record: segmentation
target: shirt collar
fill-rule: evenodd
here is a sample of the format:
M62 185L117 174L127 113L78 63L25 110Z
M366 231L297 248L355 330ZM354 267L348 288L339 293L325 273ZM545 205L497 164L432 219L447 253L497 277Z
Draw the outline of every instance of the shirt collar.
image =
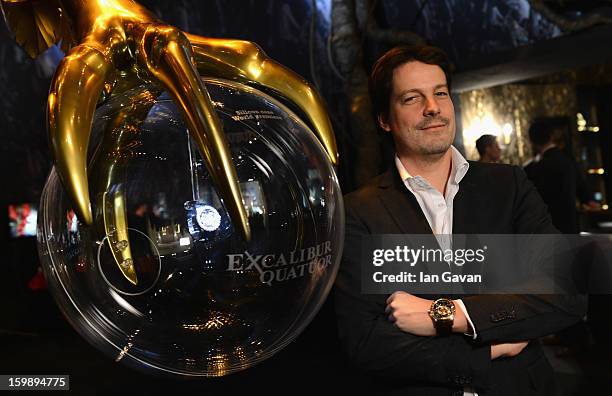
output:
M451 160L452 166L449 181L454 181L455 184L459 184L467 172L469 168L469 163L457 149L452 145L450 147L452 155ZM400 176L403 181L414 177L406 170L396 153L395 158L395 164Z

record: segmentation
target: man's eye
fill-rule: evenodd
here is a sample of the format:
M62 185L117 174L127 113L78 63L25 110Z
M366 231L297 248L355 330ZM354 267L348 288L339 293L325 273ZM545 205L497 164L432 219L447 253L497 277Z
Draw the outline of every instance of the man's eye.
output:
M448 96L448 92L444 91L438 91L440 92L436 92L435 95L439 97L444 97Z
M402 103L406 104L415 103L418 101L419 97L417 96L410 96L402 99Z

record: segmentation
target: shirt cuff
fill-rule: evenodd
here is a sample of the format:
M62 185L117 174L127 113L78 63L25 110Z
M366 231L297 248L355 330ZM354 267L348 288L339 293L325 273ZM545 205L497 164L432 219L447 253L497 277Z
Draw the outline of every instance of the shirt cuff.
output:
M474 341L477 337L477 333L474 325L471 319L463 302L461 299L456 299L458 300L454 300L454 301L459 307L463 312L467 320L468 324L471 329L471 333L465 333L465 335L471 336Z

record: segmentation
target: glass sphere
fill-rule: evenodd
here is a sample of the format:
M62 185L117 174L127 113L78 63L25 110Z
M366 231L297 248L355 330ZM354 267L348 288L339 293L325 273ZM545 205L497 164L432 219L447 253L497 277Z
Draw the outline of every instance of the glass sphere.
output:
M84 226L77 217L54 169L44 188L39 219L39 250L51 292L68 320L89 342L117 360L147 371L182 376L220 376L250 367L274 354L293 340L313 318L333 285L342 251L344 228L342 197L335 172L317 138L302 121L278 101L253 88L224 80L204 79L229 142L252 232L251 242L245 242L235 228L174 102L154 85L142 86L110 99L97 110L92 131L88 169L94 226Z

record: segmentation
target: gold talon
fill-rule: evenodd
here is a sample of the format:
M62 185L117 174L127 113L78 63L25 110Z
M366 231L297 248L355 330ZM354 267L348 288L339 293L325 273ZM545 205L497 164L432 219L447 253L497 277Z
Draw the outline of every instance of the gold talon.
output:
M128 231L127 211L126 200L122 191L111 190L114 181L120 180L119 186L125 179L125 173L118 173L122 167L123 157L130 157L131 151L138 138L137 130L153 105L155 96L145 91L131 98L106 126L103 139L94 156L91 163L90 186L98 207L103 209L96 211L96 223L100 232L107 236L110 249L116 264L126 279L134 285L139 284L133 261L133 256ZM100 224L104 224L102 230Z
M58 173L69 196L73 200L77 215L86 225L91 225L93 221L89 193L87 171L87 152L92 122L98 98L104 86L105 81L113 69L112 65L100 51L89 46L82 45L75 48L60 63L53 79L48 99L48 131L52 153Z
M172 96L177 103L185 119L188 128L203 156L205 163L234 223L246 241L250 240L250 228L246 211L244 207L236 173L232 162L229 148L220 122L213 107L207 91L195 67L191 61L192 55L191 46L183 34L175 28L153 24L145 25L143 31L136 33L141 44L139 48L139 61L146 66L148 70Z
M131 248L128 242L129 238L127 224L126 204L124 194L120 189L111 193L105 192L103 195L103 210L104 226L107 231L107 240L113 257L121 272L128 281L134 285L138 284L137 274L134 266ZM112 232L108 231L115 230Z
M248 84L268 88L297 105L304 113L312 124L333 165L337 165L338 155L335 137L331 123L326 111L323 99L309 83L297 74L268 57L263 50L255 44L248 41L206 38L190 34L185 34L193 46L196 65L202 74L218 76Z

